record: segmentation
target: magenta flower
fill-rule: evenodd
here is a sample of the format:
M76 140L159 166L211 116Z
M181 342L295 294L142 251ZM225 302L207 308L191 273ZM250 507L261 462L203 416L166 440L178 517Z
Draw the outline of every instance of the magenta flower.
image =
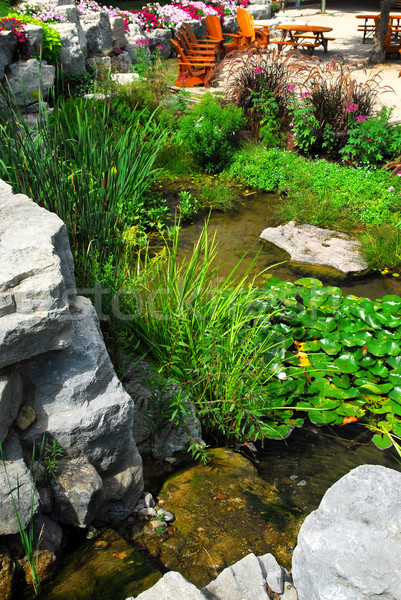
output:
M292 84L288 86L288 90L291 91L296 88L295 84Z
M353 104L354 105L349 104L351 105L347 105L346 109L348 113L349 112L355 112L357 109L357 105Z
M263 72L263 68L259 67L255 69L254 68L254 73L257 74L259 74Z
M367 120L367 116L362 115L358 115L356 118L357 122L363 122Z
M301 96L303 98L305 98L311 95L310 94L309 92L303 92Z

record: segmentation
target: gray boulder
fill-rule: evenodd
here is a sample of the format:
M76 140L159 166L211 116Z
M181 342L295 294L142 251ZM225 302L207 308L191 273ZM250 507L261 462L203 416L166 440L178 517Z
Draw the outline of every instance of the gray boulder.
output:
M265 20L271 18L271 4L269 3L267 4L260 3L256 4L252 4L248 5L246 9L249 14L253 16L255 20Z
M223 32L228 33L237 33L239 28L237 18L234 16L224 16L223 23Z
M30 520L31 512L36 513L39 503L37 494L29 471L22 457L22 450L18 438L15 433L11 433L3 444L3 453L5 464L0 459L0 535L7 535L14 534L19 532L18 522L14 506L14 502L18 508L19 517L23 527L26 527Z
M361 273L369 267L360 254L360 244L343 233L316 227L308 224L297 226L294 221L280 226L267 228L259 236L266 241L286 251L290 256L291 261L304 264L330 267L339 271L345 275L353 275Z
M206 600L204 594L196 588L193 584L188 581L178 572L171 571L167 573L151 588L140 594L135 598L131 597L126 600Z
M44 35L43 28L39 26L31 24L26 24L24 27L26 34L27 42L28 46L28 50L31 56L36 57L40 56L43 44L43 37Z
M6 375L0 375L0 413L1 417L0 424L0 443L2 443L6 437L10 426L16 418L22 401L22 384L20 376L18 372L14 371Z
M91 55L99 54L104 55L108 54L113 48L115 44L115 39L112 33L109 17L107 13L103 11L100 12L87 14L81 17L81 22L82 28L86 36L88 53Z
M75 4L68 4L63 6L59 6L57 10L60 14L65 16L68 22L74 24L77 28L80 46L84 56L86 56L87 50L87 43L85 34L82 28L81 22L78 13L77 8Z
M401 473L381 466L364 465L354 469L332 486L325 494L318 509L309 515L302 525L293 557L292 570L294 582L300 600L401 600Z
M49 431L67 452L75 450L85 455L100 473L104 473L109 469L114 468L119 459L125 456L132 442L133 401L124 390L116 375L104 344L95 310L89 299L77 297L71 308L74 330L72 345L64 351L56 353L50 353L36 360L31 366L29 376L34 387L33 394L33 406L37 415L37 421L24 433L27 439L32 440L42 436L43 431Z
M266 581L266 575L261 568L261 564L258 559L254 554L249 554L233 565L223 570L216 579L206 586L201 589L208 600L241 600L245 599L260 600L270 600L267 590Z
M166 59L170 58L173 48L173 46L171 42L172 34L171 30L167 29L154 29L146 34L149 41L149 49L152 53L159 47L160 52L163 58Z
M68 75L78 73L82 73L86 71L84 54L82 50L79 30L76 24L72 23L56 23L52 25L60 34L62 45L60 56L60 61L62 65L64 75Z
M70 345L73 333L71 316L69 309L69 294L73 297L75 293L75 284L73 276L73 262L65 226L57 216L49 213L22 194L13 195L9 186L1 185L0 190L0 255L2 259L2 267L0 271L0 368L28 359L48 351L62 349Z
M110 22L112 34L115 39L115 46L118 48L123 48L127 45L127 40L125 32L125 23L123 17L114 17L110 18Z
M1 30L0 33L0 79L2 79L4 75L6 66L11 63L13 56L15 50L17 46L17 37L10 31L5 31Z
M39 92L45 100L46 99L50 88L54 85L55 77L55 67L51 65L47 65L46 61L40 62L34 58L24 61L19 61L8 65L5 70L5 74L7 78L5 87L6 91L10 91L13 101L20 106L28 105L38 101Z
M99 508L103 499L103 490L102 481L98 473L85 457L80 457L67 460L62 460L57 462L57 473L56 477L51 479L50 484L55 501L55 516L61 523L83 527L91 523Z

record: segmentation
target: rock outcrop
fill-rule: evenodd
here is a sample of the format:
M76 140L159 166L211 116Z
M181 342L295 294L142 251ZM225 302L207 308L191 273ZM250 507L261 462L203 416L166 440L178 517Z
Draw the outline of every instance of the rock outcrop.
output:
M292 262L309 265L330 267L346 275L357 275L367 270L368 266L360 254L360 244L343 233L320 228L310 225L297 225L292 221L284 225L264 229L260 236L264 240L287 252Z
M401 575L400 562L401 540L401 473L381 466L364 465L354 469L332 486L325 494L318 509L309 515L302 525L293 557L293 576L300 600L401 600Z
M6 468L0 465L0 535L17 534L18 526L9 489L20 490L21 503L20 512L23 524L28 522L32 505L33 512L49 514L54 520L84 527L95 519L115 523L132 511L143 491L142 463L133 438L134 403L117 377L105 347L96 314L89 300L76 295L72 256L65 226L61 220L21 194L14 195L7 184L0 182L0 253L2 258L0 272L0 440L3 446ZM65 453L49 485L42 479L37 491L29 467L34 445L37 453L44 436L48 441L55 439Z

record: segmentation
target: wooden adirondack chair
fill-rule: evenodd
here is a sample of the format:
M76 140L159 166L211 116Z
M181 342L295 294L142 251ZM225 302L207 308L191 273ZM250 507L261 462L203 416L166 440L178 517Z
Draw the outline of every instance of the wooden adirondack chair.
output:
M264 33L262 29L256 28L255 29L253 16L248 13L245 9L238 7L237 10L237 18L239 26L238 34L240 34L242 38L239 43L240 49L244 49L250 46L263 47L267 47L269 39Z
M219 40L203 39L201 40L197 39L192 27L189 23L183 22L179 32L185 32L186 39L191 46L196 47L201 47L218 49L220 44Z
M186 87L204 84L206 87L209 86L213 78L213 70L216 65L215 55L214 57L209 54L203 54L201 49L197 55L188 55L176 39L171 39L172 42L178 53L178 76L175 82L175 85L181 87Z
M185 53L189 55L196 56L200 53L204 56L210 56L214 59L216 52L216 46L204 46L197 44L191 44L188 39L183 29L180 29L175 32L175 36L181 48Z
M207 28L207 38L218 42L220 50L225 54L229 53L229 52L238 50L240 39L241 41L242 36L238 34L223 33L220 18L216 15L208 15L205 19L205 24ZM233 42L224 44L224 37L231 38L233 39Z

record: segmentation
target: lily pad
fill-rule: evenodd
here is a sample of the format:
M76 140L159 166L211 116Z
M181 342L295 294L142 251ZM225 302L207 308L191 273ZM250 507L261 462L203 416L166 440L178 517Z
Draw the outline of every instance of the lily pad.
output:
M392 441L388 435L384 434L375 434L372 439L373 442L379 449L384 450L389 448L393 445Z
M337 358L333 361L334 365L341 371L345 373L355 373L359 368L357 359L356 359L354 354L344 354Z
M399 344L394 341L390 340L384 341L370 340L367 344L368 350L372 355L382 357L386 355L396 356L400 353L401 349Z

